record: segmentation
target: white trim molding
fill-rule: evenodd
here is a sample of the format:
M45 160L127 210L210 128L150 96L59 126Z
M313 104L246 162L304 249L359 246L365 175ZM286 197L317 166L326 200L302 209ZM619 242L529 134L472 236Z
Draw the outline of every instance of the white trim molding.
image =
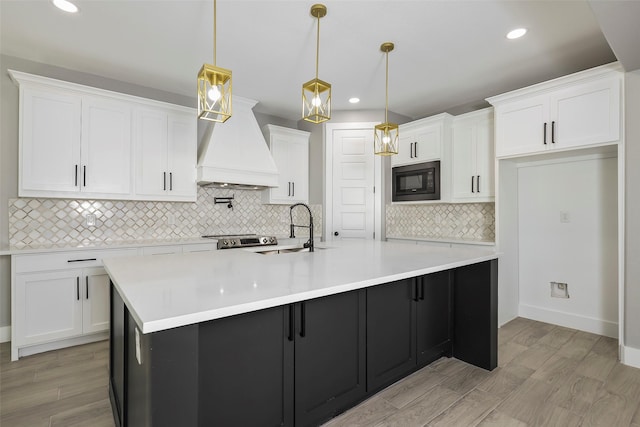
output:
M11 341L11 326L2 326L4 327L0 327L0 343L8 342Z
M525 318L579 330L588 332L613 338L618 338L618 324L614 322L581 315L551 310L546 308L532 306L521 304L519 306L519 316Z
M640 349L638 349L626 346L621 346L621 353L620 357L623 364L637 368L640 368Z

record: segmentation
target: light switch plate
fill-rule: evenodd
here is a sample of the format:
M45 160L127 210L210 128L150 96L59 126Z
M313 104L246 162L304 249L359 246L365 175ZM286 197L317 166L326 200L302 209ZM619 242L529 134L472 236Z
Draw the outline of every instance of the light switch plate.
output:
M88 227L92 227L96 225L96 215L94 214L88 214L85 216L86 222L86 226Z

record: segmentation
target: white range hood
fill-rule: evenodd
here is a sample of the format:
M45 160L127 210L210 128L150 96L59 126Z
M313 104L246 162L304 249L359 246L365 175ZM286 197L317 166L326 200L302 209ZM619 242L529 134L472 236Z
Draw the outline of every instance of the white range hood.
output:
M258 101L234 96L232 116L224 123L213 123L208 128L198 148L197 180L199 185L213 185L219 187L230 187L250 189L259 189L267 187L277 187L279 174L276 166L252 110Z

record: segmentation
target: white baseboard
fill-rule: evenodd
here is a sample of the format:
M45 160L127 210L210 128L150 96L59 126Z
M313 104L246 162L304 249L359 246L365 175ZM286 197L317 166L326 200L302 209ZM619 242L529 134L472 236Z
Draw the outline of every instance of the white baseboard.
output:
M3 326L5 327L0 327L0 343L2 343L7 342L11 340L11 326Z
M640 368L640 349L636 349L628 346L623 346L622 348L621 361L623 364L631 366L636 368Z
M520 304L519 307L519 316L530 319L553 324L618 339L618 323L600 319L563 312L551 310L544 308Z

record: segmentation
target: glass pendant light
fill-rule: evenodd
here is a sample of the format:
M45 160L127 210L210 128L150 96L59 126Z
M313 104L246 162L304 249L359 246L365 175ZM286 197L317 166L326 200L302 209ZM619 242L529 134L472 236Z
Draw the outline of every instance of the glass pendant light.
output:
M217 122L225 122L232 114L232 71L227 69L216 67L216 0L214 0L213 15L213 65L204 63L198 74L198 118Z
M374 145L374 151L376 155L393 155L398 153L399 132L399 128L397 124L388 122L388 63L389 65L388 55L394 48L394 44L390 42L386 42L381 45L380 50L386 54L386 67L385 98L385 122L375 126Z
M331 112L331 84L318 79L319 47L320 18L326 16L327 10L326 6L321 4L316 4L311 7L311 15L317 19L316 67L316 77L302 85L302 118L307 121L314 123L320 123L330 120Z

